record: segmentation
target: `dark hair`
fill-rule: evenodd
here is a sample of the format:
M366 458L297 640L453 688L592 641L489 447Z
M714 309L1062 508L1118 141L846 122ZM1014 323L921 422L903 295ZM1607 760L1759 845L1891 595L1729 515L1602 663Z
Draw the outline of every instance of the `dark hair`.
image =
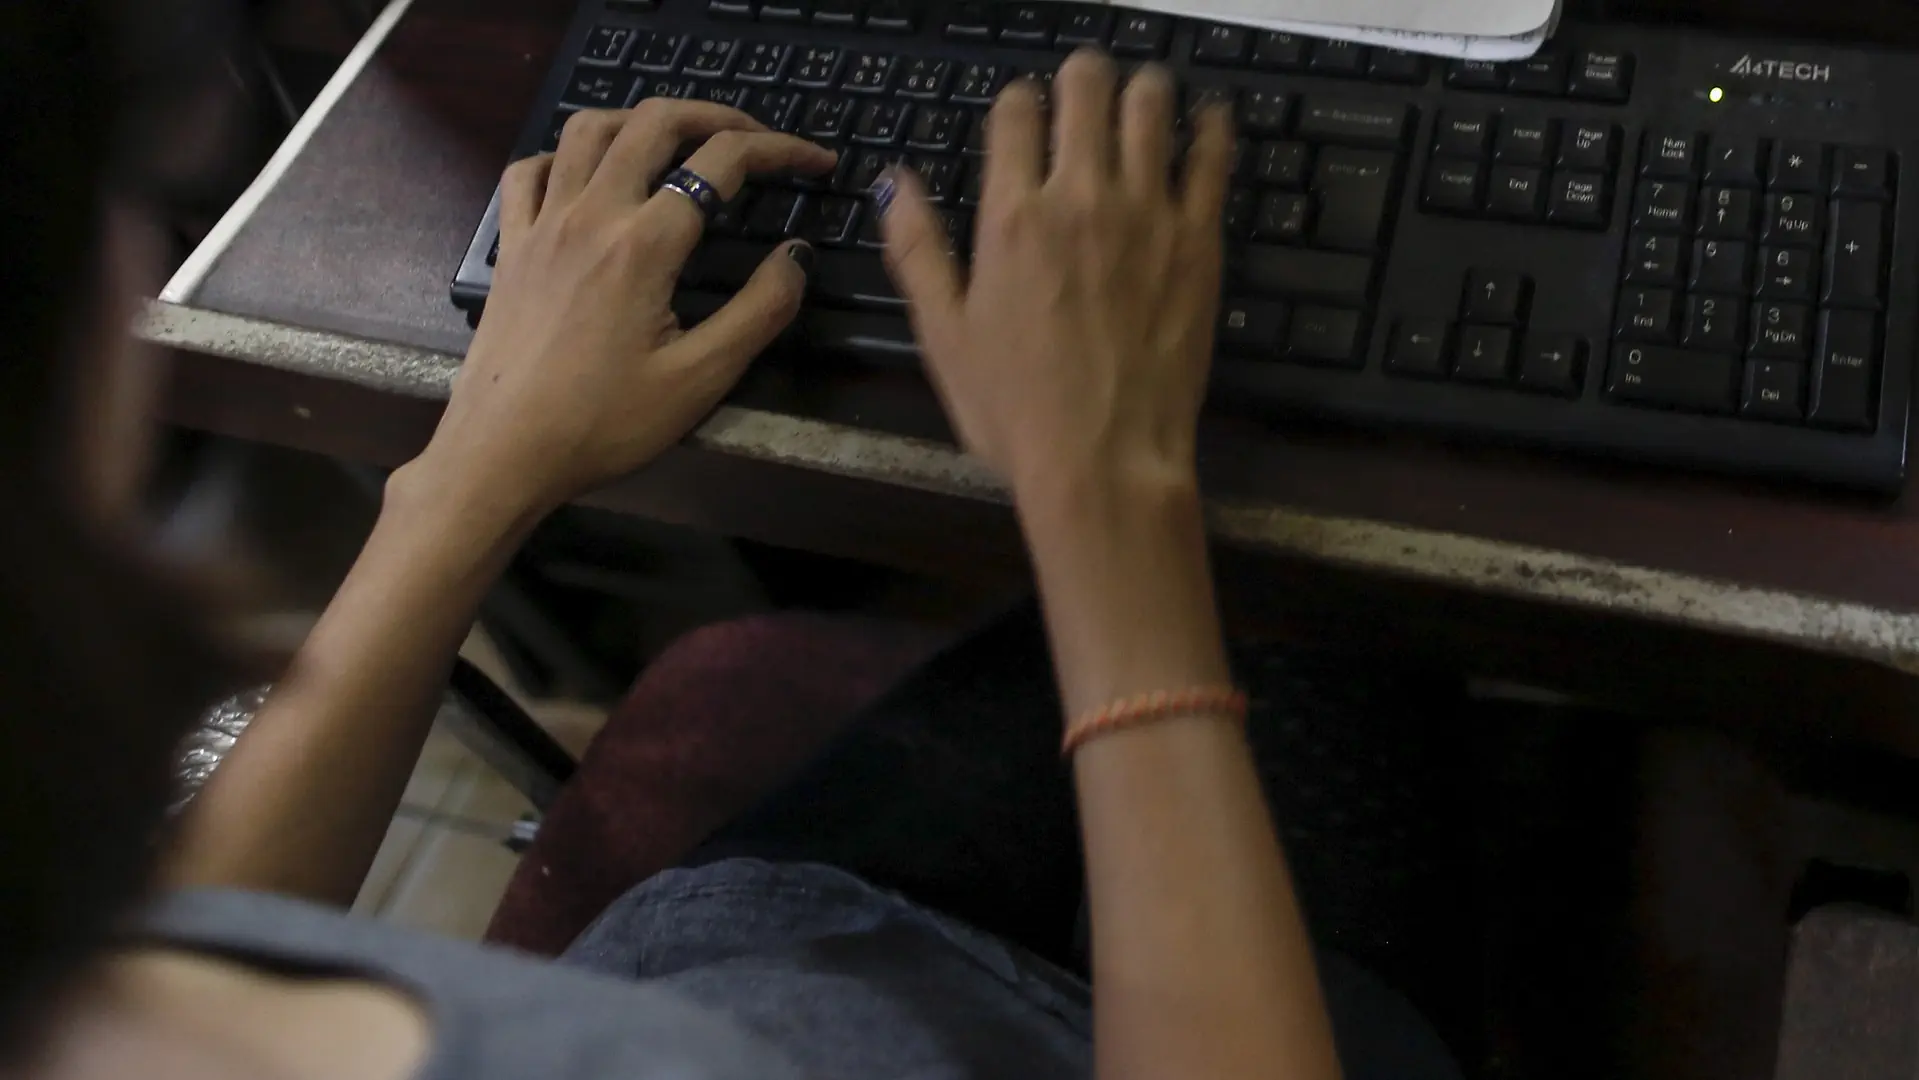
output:
M204 604L82 510L75 442L81 344L101 308L103 211L111 189L139 181L140 172L118 103L130 93L152 106L153 90L131 85L148 74L123 45L162 4L92 0L4 0L0 15L0 225L14 269L0 295L0 554L0 959L0 1059L22 1055L120 916L141 898L149 881L170 786L172 751L202 708L228 683L226 661Z

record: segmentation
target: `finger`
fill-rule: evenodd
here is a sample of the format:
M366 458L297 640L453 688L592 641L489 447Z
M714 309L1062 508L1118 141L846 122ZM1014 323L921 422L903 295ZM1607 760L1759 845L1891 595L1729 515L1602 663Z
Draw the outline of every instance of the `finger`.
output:
M684 167L709 182L726 201L735 198L749 175L790 171L816 175L831 168L838 157L833 151L794 136L765 132L728 131L713 134L686 163ZM646 228L662 240L664 258L677 274L679 265L699 244L707 219L697 204L677 191L661 190L648 200L641 213Z
M1186 160L1181 198L1183 215L1188 228L1204 228L1217 233L1236 153L1233 125L1229 106L1214 105L1203 109L1195 121L1195 136Z
M928 198L922 181L909 169L888 169L872 196L874 210L880 213L886 266L907 305L915 335L928 355L946 355L959 323L964 294L959 270L947 247L948 237L943 223Z
M722 131L766 132L765 126L739 110L713 103L656 98L640 101L610 147L591 185L595 190L636 204L646 201L662 173L674 159L683 144L701 142Z
M505 172L500 187L499 232L502 251L510 248L520 235L533 225L539 213L553 162L552 154L542 154L515 162Z
M987 153L982 181L982 199L989 203L1005 197L1033 190L1042 182L1046 147L1040 91L1032 79L1022 78L1014 81L999 94L988 116L985 137Z
M564 125L560 142L552 163L542 204L543 209L570 202L582 193L629 115L625 111L584 110L574 114Z
M1113 160L1113 112L1117 75L1113 62L1101 52L1083 47L1068 58L1054 78L1054 176L1086 182L1111 176Z
M738 378L745 368L790 325L800 308L815 255L811 247L796 240L774 249L763 261L742 289L724 306L660 353L669 362L697 368L704 379L710 376L711 400L716 401Z
M1119 141L1120 168L1123 184L1135 195L1164 195L1167 191L1172 159L1175 86L1171 73L1162 65L1152 64L1143 68L1131 78L1120 98Z

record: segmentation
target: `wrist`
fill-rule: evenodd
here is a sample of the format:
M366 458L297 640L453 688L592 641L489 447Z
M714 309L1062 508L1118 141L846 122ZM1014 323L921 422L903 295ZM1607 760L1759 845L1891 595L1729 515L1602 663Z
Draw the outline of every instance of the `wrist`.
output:
M473 478L470 470L448 469L428 451L392 472L385 486L380 518L383 523L406 531L441 537L445 542L483 559L495 556L509 557L552 509L507 485Z

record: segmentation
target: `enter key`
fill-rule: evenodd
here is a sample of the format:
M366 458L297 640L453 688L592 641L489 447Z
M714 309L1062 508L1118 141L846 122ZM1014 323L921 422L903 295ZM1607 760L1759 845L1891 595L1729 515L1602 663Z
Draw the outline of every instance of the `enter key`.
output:
M1869 312L1827 311L1820 316L1811 375L1809 421L1815 425L1853 430L1870 430L1873 426L1872 406L1878 371L1877 359L1877 317Z

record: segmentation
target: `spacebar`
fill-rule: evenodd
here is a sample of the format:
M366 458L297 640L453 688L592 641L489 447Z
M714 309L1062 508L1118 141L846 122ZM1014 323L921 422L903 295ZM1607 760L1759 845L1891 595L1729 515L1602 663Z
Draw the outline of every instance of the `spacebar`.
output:
M1227 278L1233 292L1280 296L1285 298L1320 300L1353 306L1364 306L1371 284L1373 260L1368 256L1268 245L1248 245L1228 257Z

